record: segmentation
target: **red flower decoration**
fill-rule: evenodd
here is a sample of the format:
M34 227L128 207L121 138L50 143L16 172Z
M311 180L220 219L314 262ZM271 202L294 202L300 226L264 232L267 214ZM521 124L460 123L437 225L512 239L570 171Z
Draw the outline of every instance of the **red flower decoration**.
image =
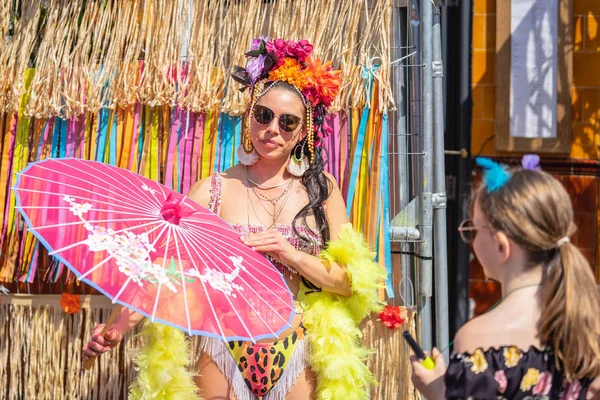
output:
M379 315L379 319L384 325L390 329L395 329L399 327L404 323L404 319L401 316L401 310L399 306L394 306L386 305Z
M79 295L75 294L63 293L60 299L61 306L65 313L70 314L77 313L81 311L81 300Z

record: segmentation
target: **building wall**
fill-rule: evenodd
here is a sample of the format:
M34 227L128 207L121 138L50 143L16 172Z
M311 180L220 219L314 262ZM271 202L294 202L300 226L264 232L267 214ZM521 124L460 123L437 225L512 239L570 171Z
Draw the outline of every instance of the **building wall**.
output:
M598 160L600 151L600 0L573 0L574 47L573 66L571 149L569 156L551 163L546 169L553 173L566 187L573 199L579 232L574 241L581 248L595 270L597 280L600 276L600 254L597 249L600 242L598 203L600 193ZM499 157L515 162L514 154L497 152L494 148L495 95L495 59L496 1L510 0L474 0L472 55L473 59L472 68L473 112L471 152L473 156L481 155ZM475 261L471 264L470 283L470 295L476 302L475 314L480 314L500 299L500 288L497 283L486 280L479 264Z

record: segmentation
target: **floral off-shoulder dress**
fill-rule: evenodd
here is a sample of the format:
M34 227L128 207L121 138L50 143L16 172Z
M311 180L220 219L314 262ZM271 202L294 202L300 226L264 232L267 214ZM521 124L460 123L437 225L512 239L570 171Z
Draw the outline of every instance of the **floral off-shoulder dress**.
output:
M584 400L592 379L585 379L569 383L556 365L554 352L548 348L540 349L532 347L527 351L523 351L513 346L505 346L497 349L493 348L485 351L479 349L471 354L467 353L452 355L445 378L447 399L489 399L500 400L511 399L534 400Z

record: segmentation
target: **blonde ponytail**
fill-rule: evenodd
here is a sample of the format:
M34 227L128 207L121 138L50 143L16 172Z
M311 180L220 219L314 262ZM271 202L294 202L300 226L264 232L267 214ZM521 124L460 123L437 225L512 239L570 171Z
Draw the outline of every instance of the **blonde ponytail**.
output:
M543 309L540 325L540 338L543 342L552 347L556 355L556 361L564 370L565 375L570 382L586 377L593 377L600 376L600 297L590 265L578 248L569 242L561 245L554 260L548 266L547 273L542 287Z

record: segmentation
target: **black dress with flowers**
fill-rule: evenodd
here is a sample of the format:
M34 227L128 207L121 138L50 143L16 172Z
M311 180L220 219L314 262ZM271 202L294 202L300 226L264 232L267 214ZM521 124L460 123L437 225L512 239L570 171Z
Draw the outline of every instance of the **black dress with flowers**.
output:
M591 380L586 379L570 383L565 378L563 374L556 366L554 352L550 349L538 349L534 347L524 352L513 346L508 346L495 349L490 349L486 351L479 349L472 354L465 353L452 356L445 377L447 399L496 399L500 400L509 399L546 400L582 400L586 398L586 394Z

